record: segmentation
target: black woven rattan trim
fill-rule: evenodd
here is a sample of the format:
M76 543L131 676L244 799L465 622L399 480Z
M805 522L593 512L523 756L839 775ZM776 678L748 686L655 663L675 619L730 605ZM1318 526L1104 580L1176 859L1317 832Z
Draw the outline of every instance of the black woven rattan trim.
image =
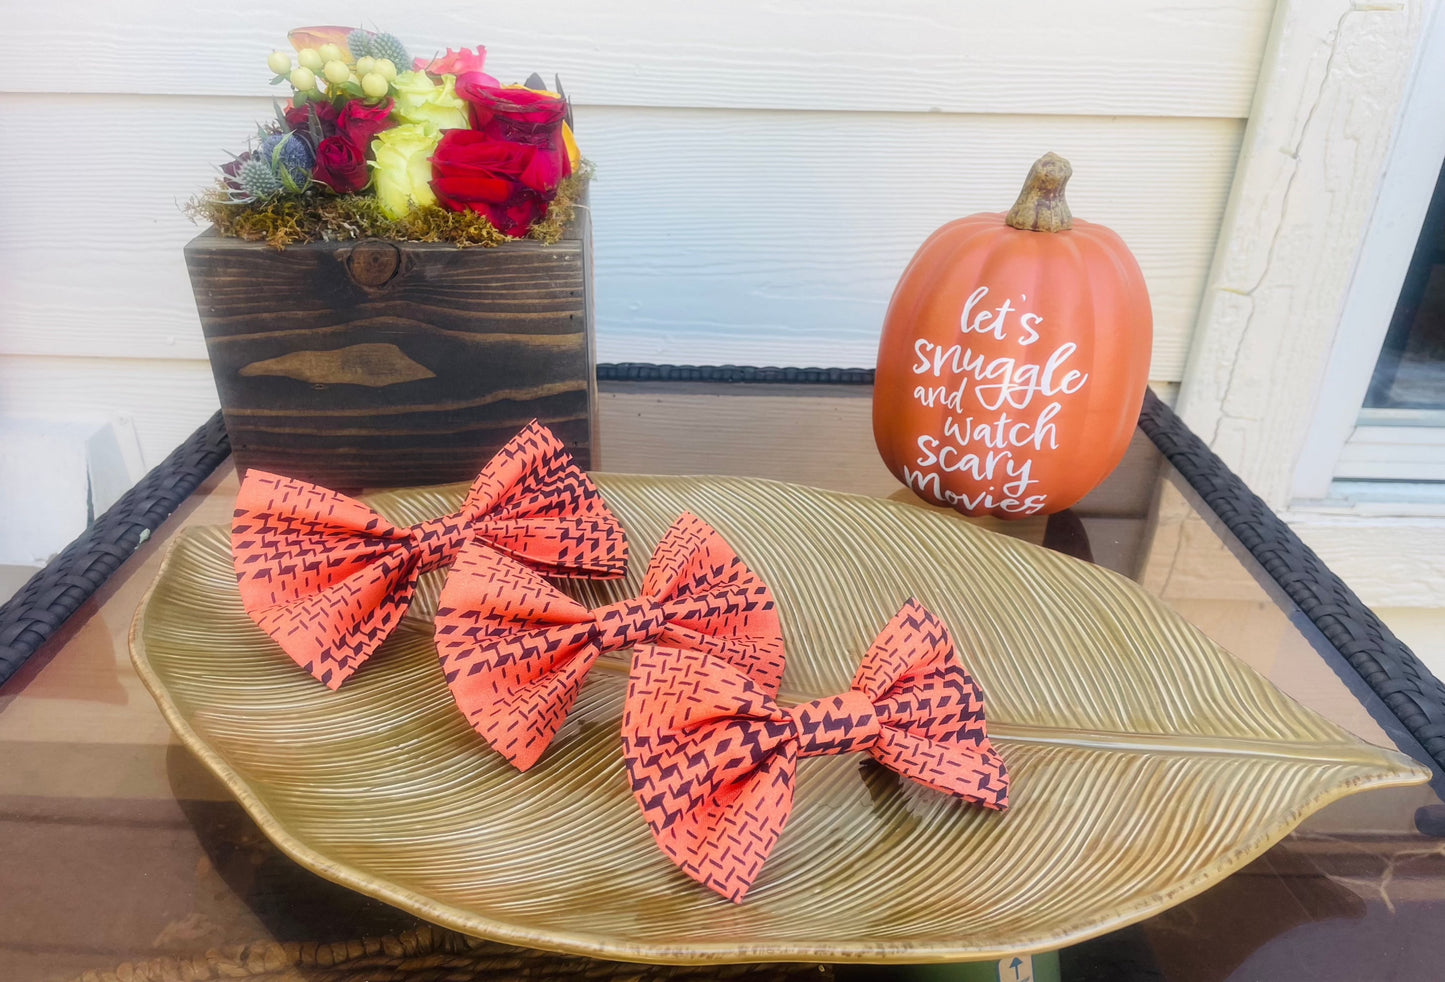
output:
M230 453L230 445L219 411L116 502L0 608L0 684L9 678L25 661L78 607L100 587Z
M806 368L738 366L696 366L638 363L612 363L596 365L597 381L769 383L871 385L874 381L874 370L859 368Z
M1166 457L1309 619L1342 654L1439 765L1445 768L1445 687L1326 564L1191 431L1173 411L1151 392L1147 393L1139 425Z

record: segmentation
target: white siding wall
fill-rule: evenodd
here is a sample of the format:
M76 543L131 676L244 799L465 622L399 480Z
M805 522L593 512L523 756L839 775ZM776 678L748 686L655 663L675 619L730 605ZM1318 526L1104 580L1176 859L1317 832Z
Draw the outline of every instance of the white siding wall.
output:
M1074 213L1113 226L1135 250L1151 289L1156 313L1155 381L1179 381L1255 86L1274 0L973 0L737 0L724 4L558 0L546 5L439 2L407 8L368 2L182 4L157 0L51 0L10 9L0 42L0 349L0 414L131 418L149 467L214 410L215 398L180 249L194 232L179 206L271 110L264 57L296 23L361 23L397 32L419 52L461 43L488 45L490 70L507 81L557 71L577 105L579 142L599 170L593 190L600 359L697 363L870 366L888 293L914 249L936 225L965 213L1007 209L1031 160L1051 149L1074 161Z

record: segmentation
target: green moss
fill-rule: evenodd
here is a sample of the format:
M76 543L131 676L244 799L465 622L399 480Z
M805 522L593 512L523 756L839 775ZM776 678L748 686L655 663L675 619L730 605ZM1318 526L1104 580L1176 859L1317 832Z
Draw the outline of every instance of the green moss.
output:
M454 212L435 206L414 210L400 220L387 218L374 195L365 193L340 196L313 189L301 195L281 196L258 202L238 203L227 200L224 185L220 184L188 202L186 213L198 223L211 223L220 234L249 241L262 241L279 250L296 243L377 238L424 242L447 242L462 247L500 245L510 240L483 216L470 211ZM528 238L551 244L561 239L568 224L575 218L575 211L591 173L591 165L585 162L577 173L563 181L546 214L529 230Z

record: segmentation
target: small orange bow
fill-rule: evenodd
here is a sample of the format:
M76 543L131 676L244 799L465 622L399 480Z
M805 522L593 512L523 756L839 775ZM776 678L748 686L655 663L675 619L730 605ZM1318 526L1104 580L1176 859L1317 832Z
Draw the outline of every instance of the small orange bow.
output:
M333 690L340 686L384 641L409 606L419 575L451 564L458 555L500 553L552 575L609 578L625 574L628 547L622 528L594 486L551 431L534 420L492 458L474 482L458 512L405 528L395 526L355 499L312 484L257 470L248 471L239 493L232 528L232 552L243 605L254 620L300 665Z
M987 738L981 690L959 663L946 628L927 610L910 600L870 646L849 692L789 708L778 707L773 697L733 665L704 650L644 645L635 649L622 727L624 754L634 795L659 846L685 873L736 903L741 901L773 848L791 812L797 758L864 751L900 775L987 808L1002 810L1007 806L1008 772Z
M517 768L526 771L539 759L565 720L592 665L603 652L629 648L644 641L695 647L739 668L764 691L776 692L784 668L781 628L771 592L710 526L692 514L683 514L663 537L648 567L640 597L591 610L559 592L539 576L504 557L479 551L459 556L443 590L436 617L435 640L451 692L472 726Z

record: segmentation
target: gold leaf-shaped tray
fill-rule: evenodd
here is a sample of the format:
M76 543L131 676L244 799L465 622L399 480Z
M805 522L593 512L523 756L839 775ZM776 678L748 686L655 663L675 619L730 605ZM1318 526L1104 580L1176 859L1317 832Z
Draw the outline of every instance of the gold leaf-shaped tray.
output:
M986 695L990 732L1012 775L1011 809L999 815L895 778L856 755L801 760L792 819L744 904L735 906L678 872L656 847L629 792L619 741L626 662L600 662L563 731L536 769L518 775L469 728L447 691L429 633L442 573L426 576L411 611L379 653L336 693L297 668L249 619L240 606L225 527L183 530L132 627L132 652L137 668L180 738L214 770L282 850L313 871L450 928L527 946L649 962L800 960L894 962L980 960L1057 947L1134 922L1199 892L1262 853L1309 813L1342 796L1369 788L1423 783L1429 773L1401 754L1367 745L1286 696L1131 582L1103 569L907 504L748 479L597 476L597 484L628 530L634 559L627 579L570 588L594 606L637 593L651 548L685 509L709 520L776 591L789 653L782 700L793 703L844 690L873 636L911 595L941 616ZM456 508L464 486L376 494L369 502L392 520L410 524Z

